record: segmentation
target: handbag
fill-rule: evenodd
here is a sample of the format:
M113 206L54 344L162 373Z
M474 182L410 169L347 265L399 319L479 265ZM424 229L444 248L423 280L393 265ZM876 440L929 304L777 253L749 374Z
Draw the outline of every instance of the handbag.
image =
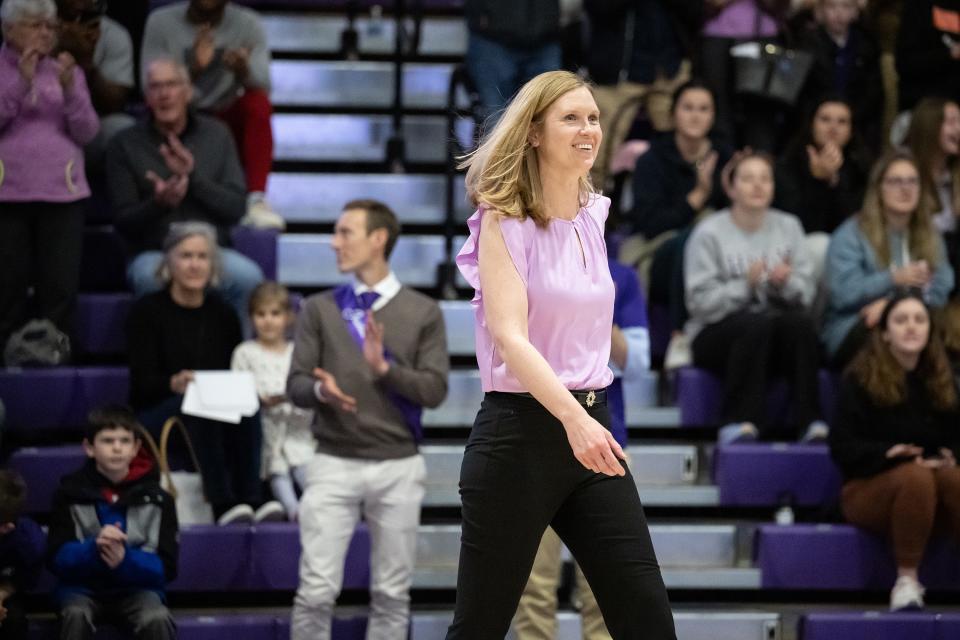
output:
M754 97L781 103L789 107L794 107L813 65L813 55L806 51L792 49L772 43L759 41L763 12L758 10L756 16L754 30L754 40L733 46L730 50L734 63L734 89L738 95Z
M39 366L58 366L66 364L70 358L71 349L69 337L57 328L49 319L36 319L30 321L11 335L5 346L4 353L4 360L7 367Z
M161 478L161 487L171 495L174 499L179 525L194 525L213 524L214 518L212 507L205 497L203 489L202 472L188 432L180 419L174 416L167 419L162 428L159 447L151 435L145 430L141 430L143 442L146 442L157 462ZM194 471L171 471L169 462L168 451L170 435L174 428L178 429L184 440Z

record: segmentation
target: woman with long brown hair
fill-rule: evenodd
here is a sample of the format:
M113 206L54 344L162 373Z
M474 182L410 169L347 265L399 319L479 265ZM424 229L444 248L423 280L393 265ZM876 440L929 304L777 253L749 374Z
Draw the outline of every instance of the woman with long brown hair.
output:
M930 310L916 293L909 290L896 294L886 305L864 348L850 366L841 388L839 409L830 434L831 454L845 478L840 502L847 521L879 534L891 536L898 577L889 600L891 610L923 607L923 588L916 573L939 511L946 515L954 535L960 535L960 469L956 468L960 450L960 434L957 391L943 345L931 325Z
M860 213L844 222L833 234L827 254L826 281L829 298L821 337L833 366L841 370L857 353L865 341L870 329L875 326L886 304L886 298L898 287L917 288L930 307L943 308L954 283L954 273L947 259L943 241L931 223L929 207L921 197L920 173L915 160L908 152L896 151L887 154L874 165Z

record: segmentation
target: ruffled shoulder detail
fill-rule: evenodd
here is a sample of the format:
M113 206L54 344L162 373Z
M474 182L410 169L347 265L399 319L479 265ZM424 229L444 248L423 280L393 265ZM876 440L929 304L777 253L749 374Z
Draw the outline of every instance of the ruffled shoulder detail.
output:
M500 231L514 265L524 284L528 281L527 259L535 224L531 218L521 220L510 216L500 219ZM478 302L481 297L478 257L479 251L479 237L482 219L487 211L481 206L467 221L469 236L455 259L456 264L464 278L476 292L474 303Z

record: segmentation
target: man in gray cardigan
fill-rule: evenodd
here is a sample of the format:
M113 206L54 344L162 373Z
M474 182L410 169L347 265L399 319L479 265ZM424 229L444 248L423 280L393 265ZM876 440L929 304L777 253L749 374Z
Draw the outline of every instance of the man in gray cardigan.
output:
M437 407L446 395L449 364L443 319L436 301L401 285L387 263L400 231L397 219L387 206L371 199L348 202L335 227L333 243L339 271L354 274L353 282L306 299L298 323L287 391L294 405L316 410L315 429L319 451L307 468L306 488L299 511L301 539L300 581L292 616L292 640L329 640L332 610L341 587L348 545L362 513L371 535L371 613L366 636L368 640L393 640L406 637L409 620L409 590L414 566L420 509L425 487L425 465L416 445L422 436L420 417L422 407Z
M220 121L189 111L191 91L187 70L176 61L159 59L151 64L144 87L150 118L146 122L123 131L113 139L107 153L107 179L117 227L135 255L128 267L127 277L136 295L142 295L158 290L162 285L156 274L162 255L160 249L171 223L185 221L205 221L217 228L219 244L224 248L230 245L230 230L244 214L245 201L242 171L231 134ZM263 273L256 263L231 248L221 250L223 273L219 288L225 299L233 305L242 319L248 318L246 306L251 292L263 279Z

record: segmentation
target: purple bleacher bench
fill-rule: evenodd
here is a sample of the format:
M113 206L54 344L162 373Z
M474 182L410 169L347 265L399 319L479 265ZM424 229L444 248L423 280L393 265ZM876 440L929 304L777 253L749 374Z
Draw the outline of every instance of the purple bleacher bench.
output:
M28 488L25 510L28 514L40 514L49 512L52 505L52 497L60 482L61 477L80 468L87 458L82 448L79 444L51 447L28 447L15 450L8 461L8 467L18 472L24 479Z
M180 615L175 613L178 640L289 640L289 626L283 631L282 619L274 614L230 614L200 615ZM32 621L30 635L31 640L47 640L56 637L57 624L54 620ZM122 634L115 628L111 626L100 629L95 636L96 640L119 640L129 637Z
M119 233L109 226L89 227L84 230L82 256L79 281L80 291L91 292L115 292L127 290L126 272L127 252L124 242Z
M124 366L103 366L101 367L80 367L76 369L76 391L68 420L69 426L86 424L87 416L92 409L108 404L128 404L130 379L129 369Z
M826 445L808 445L780 443L753 443L719 446L715 450L713 470L714 480L719 489L721 506L775 506L787 503L800 506L814 506L829 505L837 500L842 480Z
M250 531L248 527L236 527L209 525L182 527L180 534L180 552L177 578L169 586L169 591L188 592L202 592L246 590L249 582L250 566Z
M723 389L722 380L710 371L690 366L678 369L676 376L676 392L682 426L720 426L722 418ZM775 424L783 424L787 420L788 388L783 380L774 380L769 386L765 404L765 413L768 419ZM835 413L837 377L832 372L821 370L818 377L821 404L825 418L829 424Z
M654 305L648 305L648 319L651 357L655 361L662 360L665 356L671 338L669 309L662 305Z
M4 429L12 431L27 432L40 429L53 429L66 425L74 405L74 396L76 392L76 369L69 367L59 367L40 369L21 369L11 368L0 370L0 399L4 403L7 417Z
M912 612L898 613L878 612L845 612L841 613L828 613L808 614L800 620L799 635L800 640L937 640L943 636L937 635L938 620L935 614Z
M231 237L234 249L258 264L263 272L265 278L269 280L276 280L277 274L277 244L279 233L275 230L264 230L241 226L236 226L231 232Z
M78 296L75 338L72 346L75 352L99 356L124 354L126 350L126 320L133 302L133 296L129 293L83 293Z
M782 589L889 590L893 586L896 574L890 543L886 540L849 525L815 524L802 524L789 526L762 525L757 532L756 553L757 563L761 571L763 588ZM920 567L920 580L929 588L955 591L960 590L960 553L951 541L944 539L934 539L931 543Z

